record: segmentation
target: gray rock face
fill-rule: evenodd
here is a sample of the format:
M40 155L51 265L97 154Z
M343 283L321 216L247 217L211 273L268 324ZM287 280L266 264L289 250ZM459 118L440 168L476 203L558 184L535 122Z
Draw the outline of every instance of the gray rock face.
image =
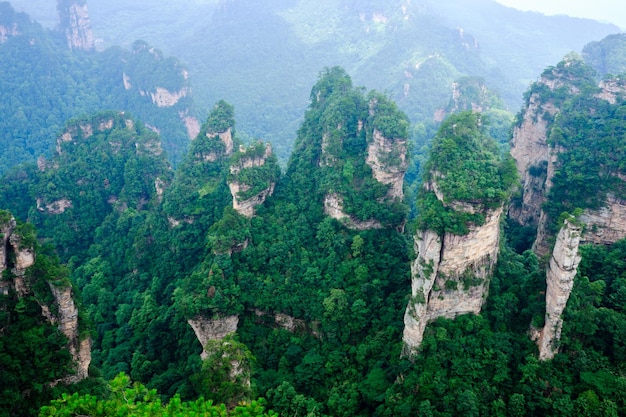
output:
M201 359L206 359L209 353L205 351L205 347L208 340L220 340L229 334L236 332L239 320L239 316L233 315L232 316L216 317L210 319L202 316L198 316L193 319L189 319L188 323L194 331L198 340L203 348L201 355Z
M405 313L403 340L405 344L405 354L409 355L419 348L427 324L439 317L453 318L459 315L469 313L478 314L487 295L489 279L499 254L500 220L503 211L503 207L485 212L485 223L481 226L471 226L469 234L462 236L446 233L443 237L431 230L417 232L414 245L417 257L412 264L412 288L411 297Z
M547 287L546 294L546 307L545 324L538 336L537 342L539 349L539 356L541 360L552 359L558 350L558 343L560 339L563 321L561 316L564 310L574 284L574 278L577 272L578 265L581 259L578 250L581 237L581 227L566 220L558 234L546 274Z
M89 365L91 361L91 340L87 338L80 339L78 312L72 296L72 287L68 285L58 285L48 282L49 287L53 295L56 313L52 313L51 307L40 303L43 316L52 324L58 326L59 330L68 338L68 348L76 367L76 374L66 377L61 381L68 382L76 382L87 378ZM0 280L0 293L7 295L12 287L18 297L25 297L33 292L27 279L27 269L34 265L36 256L33 249L23 244L21 235L15 233L16 223L14 217L9 220L0 224L0 274L10 267L12 280Z
M65 35L69 48L76 50L90 51L94 49L94 40L86 1L57 0L57 5L60 21L60 28Z

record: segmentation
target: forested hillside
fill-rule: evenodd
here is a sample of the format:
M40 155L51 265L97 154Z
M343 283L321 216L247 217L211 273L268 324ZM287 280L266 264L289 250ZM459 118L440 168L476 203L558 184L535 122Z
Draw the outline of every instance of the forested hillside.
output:
M214 100L201 125L192 123L191 79L182 65L139 40L128 50L114 48L94 52L84 31L69 39L66 31L45 29L0 2L0 27L5 117L0 190L0 416L150 415L223 416L626 416L626 52L623 36L617 34L586 45L581 56L572 52L543 70L522 97L522 110L513 118L494 88L507 77L482 78L491 68L470 36L430 18L439 9L451 23L461 18L457 9L428 3L426 9L379 8L376 2L343 2L345 14L335 15L326 3L311 11L348 38L355 24L372 36L349 55L363 58L362 65L315 67L319 77L308 84L308 107L296 115L297 105L283 115L286 126L299 120L289 159L280 164L285 145L251 138L247 126L240 130L238 108L226 100ZM302 31L289 38L296 50L307 42L334 57L332 40L305 37L320 30L302 18L303 3L284 1L277 10L241 1L196 3L214 9L214 21L201 29L213 35L218 54L206 62L226 92L233 81L216 68L236 55L242 68L253 50L273 44L250 43L245 54L227 34L262 17L278 38L294 24ZM395 62L384 47L389 40L408 43L408 36L426 36L436 54L410 68L408 93L369 91L351 78L353 72L379 86L374 63ZM273 126L271 105L250 102L268 125L253 123L260 132ZM263 82L253 76L236 88L267 88L283 67Z
M185 62L190 68L194 97L206 109L222 98L235 106L240 134L245 141L258 138L271 141L283 166L289 159L296 132L307 104L308 93L321 68L340 65L352 75L356 83L388 93L414 124L415 136L426 128L430 138L437 129L431 125L438 111L445 106L453 95L452 83L465 76L482 78L489 90L498 92L509 112L517 113L523 92L543 69L571 51L579 51L587 43L619 31L617 27L588 20L557 16L546 16L507 8L491 0L439 1L371 1L327 0L312 2L289 0L184 1L144 0L140 3L113 1L88 3L95 38L101 40L104 46L122 45L128 48L138 39L143 39ZM32 0L30 5L20 4L45 19L44 10L55 11L44 0ZM54 26L54 18L47 21Z
M167 58L144 42L135 42L130 51L114 47L101 52L70 50L62 33L45 29L24 14L14 12L9 3L3 1L0 5L0 26L3 34L0 41L0 75L2 82L0 93L1 111L5 115L0 122L0 145L5 151L0 154L0 174L20 163L35 161L40 155L49 155L54 147L56 137L68 119L96 111L113 109L132 113L163 135L163 146L173 161L180 161L189 141L189 126L195 136L193 119L195 112L185 68L174 58Z
M487 277L488 296L477 313L433 319L425 329L418 351L404 356L403 317L411 291L414 228L405 226L407 210L394 186L406 170L407 118L385 95L356 88L345 71L333 67L324 71L311 91L311 101L298 134L294 153L282 177L270 147L260 142L243 148L237 133L232 105L217 102L175 174L160 151L158 136L138 121L117 113L103 113L67 123L53 156L4 180L0 203L37 224L40 238L54 245L69 268L71 281L79 288L93 339L90 386L44 412L51 416L73 408L94 416L97 401L113 410L130 377L156 391L180 410L209 410L195 400L200 397L230 406L261 396L279 415L545 415L624 415L626 378L622 368L624 316L621 306L625 272L623 240L609 246L582 246L579 272L562 318L563 326L555 359L540 361L529 328L541 328L546 307L545 263L530 251L519 253L510 247L506 228L497 262ZM504 200L512 172L501 163L498 148L477 113L463 112L443 124L427 162L426 183L437 177L447 205L458 199L495 208ZM622 120L615 115L624 98L617 93L613 104L603 99L586 103L596 110L594 128L621 129ZM565 61L545 72L589 83L589 98L599 93L584 62ZM468 153L457 162L509 177L473 194L474 182L497 180L457 175L454 155ZM554 135L566 133L568 120L577 120L578 94L564 93L562 119L554 125ZM463 275L453 289L450 276L435 290L445 299L474 279ZM430 208L421 205L418 228L436 228ZM148 397L132 404L137 413L155 406ZM449 219L442 219L446 233L463 235ZM485 148L476 160L469 159L475 146ZM139 386L125 393L134 399L145 388ZM576 203L580 198L559 197L558 204ZM568 156L559 172L575 169ZM608 190L620 196L621 188L607 181ZM110 384L111 395L100 378L110 380L126 372ZM252 213L235 203L250 200ZM463 220L479 226L482 220L469 216ZM620 139L611 148L621 153ZM463 142L456 134L479 142ZM255 404L248 412L263 413Z

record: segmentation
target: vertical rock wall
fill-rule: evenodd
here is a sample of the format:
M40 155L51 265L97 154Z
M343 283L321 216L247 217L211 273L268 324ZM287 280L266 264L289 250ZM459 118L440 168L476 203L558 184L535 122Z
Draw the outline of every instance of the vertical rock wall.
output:
M552 359L557 351L563 322L562 315L574 284L574 280L581 257L578 253L582 227L566 220L558 234L547 271L546 278L547 283L545 324L538 337L537 342L539 349L539 356L541 360Z
M458 315L470 313L479 314L486 297L489 285L489 278L499 255L500 219L503 211L502 207L486 212L483 226L471 226L468 234L461 236L447 233L442 237L432 230L420 231L415 238L415 249L417 257L412 264L412 294L403 319L405 324L403 339L405 346L405 353L409 354L420 346L426 325L439 317L453 318Z
M90 51L94 49L94 40L86 1L82 0L57 0L57 8L59 15L59 28L65 35L69 48L75 50Z

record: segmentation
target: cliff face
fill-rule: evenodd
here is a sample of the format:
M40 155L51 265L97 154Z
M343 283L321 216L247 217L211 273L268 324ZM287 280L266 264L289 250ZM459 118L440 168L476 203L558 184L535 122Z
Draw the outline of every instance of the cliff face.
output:
M85 0L57 0L57 8L59 15L59 28L65 35L69 48L77 50L90 51L94 49L94 41L87 5Z
M240 147L236 160L231 164L228 185L233 198L233 209L242 215L249 218L253 217L255 213L255 208L263 203L267 197L272 195L274 190L279 170L276 159L273 155L271 145L269 144L255 143L247 150L242 147Z
M551 135L555 118L560 114L564 100L573 98L581 94L581 83L594 81L570 75L569 69L585 64L566 59L558 67L547 70L538 81L531 87L531 91L522 114L521 122L515 127L511 149L511 154L515 159L518 172L522 180L521 199L519 203L511 206L508 215L523 226L531 225L537 227L537 236L533 245L533 251L539 256L547 255L550 249L548 224L550 220L547 214L543 212L542 207L553 184L553 178L560 164L559 159L561 154L569 150L561 145L549 145L548 140ZM588 229L590 241L608 243L612 239L620 235L620 232L613 233L608 231L613 227L611 217L615 218L616 231L620 229L621 206L618 200L609 195L603 209L591 211L587 210L583 221L596 226ZM623 99L626 92L624 81L619 79L611 79L600 82L598 92L593 96L613 104ZM597 233L603 233L607 238L601 238Z
M626 237L626 200L620 199L613 194L609 194L604 206L598 210L586 210L580 217L580 221L587 225L586 226L582 240L588 242L599 244L611 244Z
M523 225L538 224L541 213L541 206L545 200L552 172L548 173L550 162L554 157L554 150L550 149L547 142L552 122L560 109L558 104L538 92L534 92L530 94L524 109L521 123L515 126L511 146L511 154L515 160L519 175L522 181L522 201L520 206L512 206L508 215ZM544 76L534 85L535 89L541 91L546 88L552 91L556 88L564 86L564 81L558 81Z
M515 177L515 166L501 155L494 141L485 130L481 114L469 111L452 115L443 123L433 141L430 157L425 166L424 186L417 199L418 213L417 224L418 230L414 238L416 257L412 264L411 298L405 311L403 340L405 344L405 354L411 355L420 346L427 324L439 317L453 318L459 314L479 313L487 294L491 274L499 254L500 230L500 220Z
M368 145L366 162L372 170L373 176L376 180L383 184L390 186L387 197L391 199L403 199L403 183L408 164L406 159L407 147L405 138L386 138L379 130L374 129L370 143Z
M73 359L76 364L76 375L71 375L66 379L70 382L76 382L88 377L88 370L91 359L91 338L79 338L79 328L78 311L74 302L71 286L63 286L59 287L52 283L48 283L54 297L58 312L56 314L47 316L50 321L58 326L60 330L68 339L68 348Z
M453 318L458 315L469 313L478 314L487 295L489 279L498 257L500 229L499 225L503 207L485 212L485 223L481 226L470 226L468 234L461 236L450 233L439 236L437 232L430 230L417 232L414 245L417 258L413 261L411 269L412 273L411 299L407 307L404 318L405 325L403 339L408 353L420 347L427 324L439 317Z
M210 319L200 316L188 320L188 323L192 328L203 348L201 355L201 359L206 359L209 354L205 349L208 340L221 340L228 335L236 332L239 320L238 316L232 315L233 316L217 317Z
M581 237L581 227L571 222L566 220L557 237L547 270L546 279L547 284L545 325L538 335L537 343L539 348L539 356L541 360L552 359L558 350L558 342L560 338L563 321L561 317L573 287L575 275L581 258L578 253L578 249Z
M60 284L47 282L54 299L54 306L50 306L37 301L40 305L42 314L50 324L56 325L59 329L68 339L67 347L75 364L76 374L64 378L64 382L75 382L87 378L89 365L91 361L91 340L87 338L80 339L79 335L78 312L72 296L72 287L68 284ZM15 219L3 217L0 221L0 233L2 233L0 252L0 273L4 275L5 270L10 269L10 279L0 279L0 292L6 296L13 290L19 299L33 294L31 282L34 278L29 276L28 269L34 265L36 255L34 249L23 243L24 239L17 231Z

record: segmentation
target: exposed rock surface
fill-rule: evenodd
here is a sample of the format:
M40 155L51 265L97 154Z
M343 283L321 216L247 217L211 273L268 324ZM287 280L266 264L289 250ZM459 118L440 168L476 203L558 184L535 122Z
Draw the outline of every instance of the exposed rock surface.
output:
M343 207L343 201L340 196L335 193L330 193L325 196L324 203L324 213L330 217L336 219L347 227L354 230L360 230L379 229L383 227L378 221L374 220L361 221L356 218L345 213Z
M187 96L189 93L189 89L185 87L178 91L171 92L164 88L160 87L156 87L156 91L150 93L153 102L156 106L160 108L165 107L171 107L177 104L180 99Z
M79 335L78 320L78 312L72 296L72 290L71 286L64 286L58 287L52 283L48 283L54 297L58 312L50 321L57 324L61 332L68 338L69 344L69 350L72 357L76 364L76 374L72 375L67 378L68 382L76 382L88 377L88 370L91 359L91 340L87 338L80 339Z
M94 49L94 41L87 5L85 0L58 0L57 5L60 21L60 29L65 35L69 48L79 50L90 51Z
M521 224L538 224L542 205L545 200L547 173L547 167L551 152L547 142L550 122L546 118L547 114L549 119L559 111L551 102L543 103L539 94L535 93L530 96L522 121L521 125L515 127L511 148L511 154L515 160L519 175L522 181L522 203L520 207L512 207L509 214Z
M626 238L626 200L616 198L613 194L609 194L605 203L606 205L598 210L587 210L580 216L580 220L587 225L581 240L598 244L612 244L621 239Z
M427 324L439 317L452 318L461 314L471 313L478 314L486 297L489 279L499 253L500 221L503 207L485 212L485 223L481 226L471 226L468 234L460 236L445 232L443 238L431 230L417 232L414 245L417 257L412 264L412 284L411 297L404 316L405 325L403 339L406 348L405 353L409 354L419 347Z
M566 220L558 234L546 274L547 287L546 294L546 306L545 325L539 334L537 342L539 349L539 359L544 360L553 358L558 349L558 343L560 338L563 321L561 317L573 287L574 279L581 258L578 251L581 235L581 227Z
M220 340L229 334L236 332L239 320L238 316L232 315L233 316L219 317L219 316L209 319L202 316L198 316L193 319L189 319L188 323L194 331L198 340L203 348L201 355L202 360L203 359L207 358L209 353L204 350L207 341L212 340Z
M249 218L254 216L256 207L264 203L267 197L272 195L274 191L275 185L275 181L268 181L268 186L254 195L244 199L239 194L248 191L251 187L247 184L238 180L238 176L242 171L256 167L261 167L265 165L268 160L272 155L272 149L270 143L266 144L262 154L255 153L251 154L247 154L246 150L241 147L239 151L241 155L237 162L230 166L230 177L228 184L233 200L233 209L242 215Z
M75 382L84 379L88 376L88 369L91 359L91 342L89 338L80 339L79 335L78 312L72 296L72 289L70 285L57 285L47 282L55 300L55 307L56 313L52 313L50 306L40 304L44 317L52 324L57 325L59 329L68 339L68 349L76 365L76 374L71 375L64 379L65 382ZM2 236L0 240L0 274L10 267L12 275L12 281L0 280L0 293L7 295L12 285L18 297L23 297L31 294L32 290L26 276L26 270L35 264L35 253L33 249L22 244L22 237L15 232L16 226L16 220L12 218L8 221L0 223L0 232ZM11 262L8 255L10 251L11 255Z
M64 213L67 209L73 207L72 201L68 199L62 199L54 201L48 204L44 204L41 198L38 198L36 202L37 202L37 210L51 214L55 215Z
M4 43L5 42L11 37L16 36L20 34L17 23L13 23L13 24L7 26L3 25L0 25L0 43Z
M386 185L391 185L388 194L388 198L403 199L403 183L408 164L406 158L407 148L405 139L393 139L385 138L380 131L374 129L372 139L368 146L366 163L372 168L373 175L376 180Z

